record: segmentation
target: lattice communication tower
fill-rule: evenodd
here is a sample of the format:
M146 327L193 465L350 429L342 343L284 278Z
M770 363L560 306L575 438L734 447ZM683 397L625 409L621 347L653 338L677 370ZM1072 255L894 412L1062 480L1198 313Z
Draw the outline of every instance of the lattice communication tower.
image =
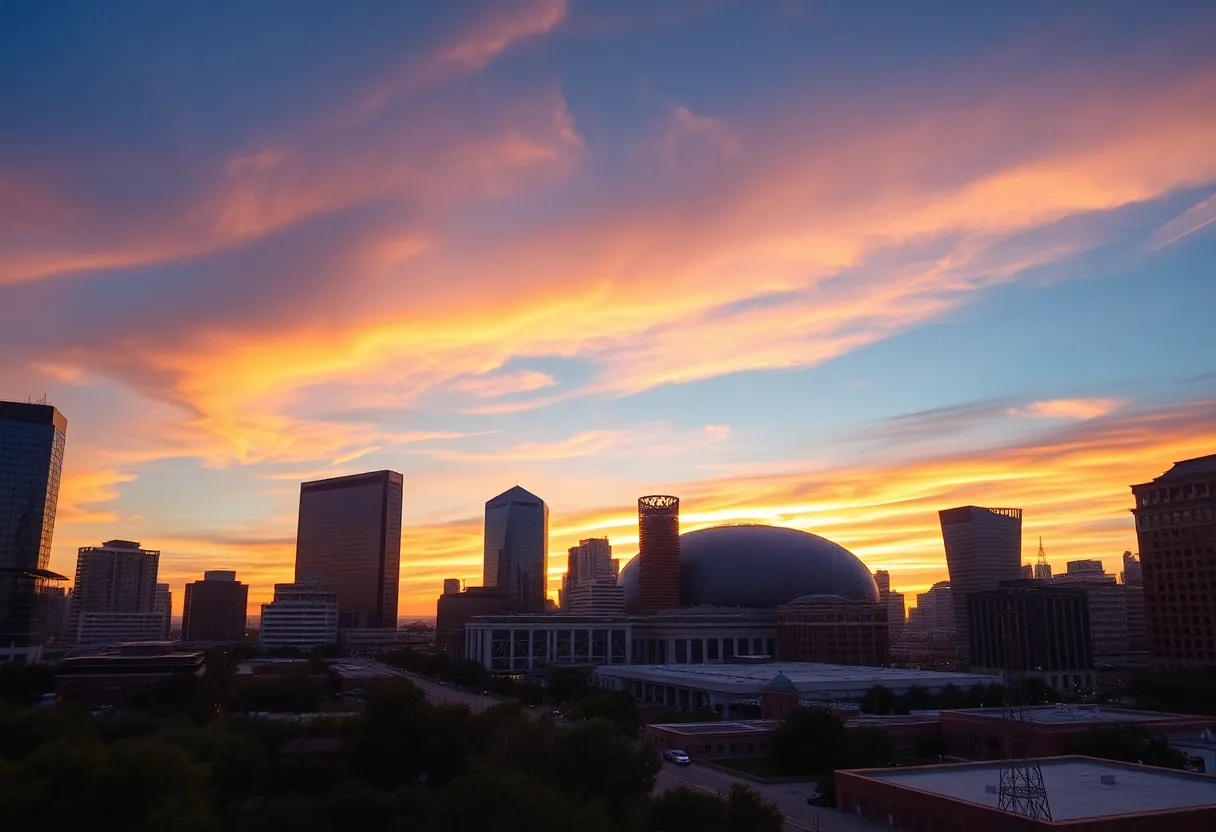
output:
M1016 599L1010 598L1001 617L1005 654L1004 680L1006 701L1005 714L1005 745L999 785L999 808L1003 811L1020 816L1051 821L1052 817L1041 769L1035 754L1032 712L1026 700L1021 616Z

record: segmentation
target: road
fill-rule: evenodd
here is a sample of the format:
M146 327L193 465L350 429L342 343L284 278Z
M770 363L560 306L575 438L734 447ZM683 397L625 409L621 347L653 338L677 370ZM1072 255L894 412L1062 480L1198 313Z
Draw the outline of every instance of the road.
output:
M786 817L786 832L806 832L816 830L820 832L875 832L888 828L883 824L848 815L831 808L810 806L805 802L813 788L807 781L772 784L765 784L730 775L726 772L696 764L681 767L665 761L658 778L657 789L662 790L683 786L714 792L726 792L733 784L738 783L756 790L765 801L776 805Z

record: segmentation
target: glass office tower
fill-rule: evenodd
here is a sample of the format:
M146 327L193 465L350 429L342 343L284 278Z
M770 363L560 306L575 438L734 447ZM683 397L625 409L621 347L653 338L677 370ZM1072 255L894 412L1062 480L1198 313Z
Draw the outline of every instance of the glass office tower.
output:
M510 612L542 612L546 609L548 570L548 508L544 500L517 486L486 502L483 572L483 585L507 592Z
M67 579L48 570L67 427L66 418L52 406L0 401L0 660L38 660L43 635L39 632L39 598L53 582Z
M343 629L379 628L396 630L397 622L403 488L402 474L391 470L380 471L301 483L295 569L296 582L313 577L338 591L338 626Z

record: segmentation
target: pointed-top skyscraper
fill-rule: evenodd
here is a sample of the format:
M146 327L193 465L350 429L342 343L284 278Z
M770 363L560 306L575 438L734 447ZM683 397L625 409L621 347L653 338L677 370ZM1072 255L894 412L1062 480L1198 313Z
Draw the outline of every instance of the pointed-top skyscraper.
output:
M548 508L543 500L518 485L488 501L485 506L483 586L496 588L507 593L511 612L542 612L546 609L548 561Z

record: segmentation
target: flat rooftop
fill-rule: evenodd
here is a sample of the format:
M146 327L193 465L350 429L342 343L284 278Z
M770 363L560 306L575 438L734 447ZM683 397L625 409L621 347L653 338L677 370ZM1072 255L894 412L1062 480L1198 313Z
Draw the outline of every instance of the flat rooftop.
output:
M667 730L672 733L689 736L695 736L709 734L744 734L773 731L780 722L776 720L746 720L740 721L706 722L700 723L673 723L655 724L648 727Z
M744 695L754 695L779 674L784 674L803 695L822 695L863 693L874 685L882 685L899 693L917 684L935 691L950 683L966 689L977 683L1001 682L999 677L991 675L795 662L769 662L745 664L607 665L598 667L596 673L603 676Z
M1206 721L1216 725L1216 718L1190 715L1097 706L1048 705L1031 708L1031 717L1036 724L1049 725L1082 724L1100 724L1130 722L1153 723L1151 722L1186 720L1198 723ZM1001 720L1005 715L1004 708L987 708L961 709L948 712L957 715L976 716Z
M1058 757L1039 760L1053 820L1058 822L1216 806L1216 777L1080 757ZM987 787L999 787L1000 763L989 763L864 770L857 773L861 776L940 796L997 808L999 795ZM1114 784L1102 783L1103 775L1114 777Z

